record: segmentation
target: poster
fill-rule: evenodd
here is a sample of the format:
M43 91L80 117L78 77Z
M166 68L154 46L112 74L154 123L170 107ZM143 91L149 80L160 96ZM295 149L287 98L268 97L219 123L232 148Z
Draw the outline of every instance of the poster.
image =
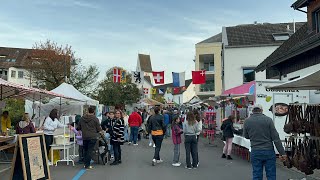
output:
M27 139L27 146L29 157L30 170L31 174L31 179L40 179L45 177L44 169L43 164L42 154L41 150L40 137L33 137Z

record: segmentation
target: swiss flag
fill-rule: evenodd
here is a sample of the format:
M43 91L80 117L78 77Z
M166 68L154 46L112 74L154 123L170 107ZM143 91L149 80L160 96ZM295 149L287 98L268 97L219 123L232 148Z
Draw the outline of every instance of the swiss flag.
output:
M115 68L113 70L113 82L116 83L120 83L121 81L121 69Z
M149 89L147 88L143 88L144 94L149 94Z
M152 72L153 74L153 76L155 84L164 84L164 71L159 71L161 72Z
M200 71L192 71L192 80L193 84L205 84L206 80L206 75L204 70Z
M180 88L179 87L175 87L174 90L174 94L179 94L180 92Z

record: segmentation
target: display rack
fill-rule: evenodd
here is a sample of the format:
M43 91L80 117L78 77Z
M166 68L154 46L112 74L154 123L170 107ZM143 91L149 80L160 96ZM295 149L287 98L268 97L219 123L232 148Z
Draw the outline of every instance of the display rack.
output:
M208 111L204 113L203 131L204 137L208 138L209 144L213 144L216 130L216 113L214 112Z

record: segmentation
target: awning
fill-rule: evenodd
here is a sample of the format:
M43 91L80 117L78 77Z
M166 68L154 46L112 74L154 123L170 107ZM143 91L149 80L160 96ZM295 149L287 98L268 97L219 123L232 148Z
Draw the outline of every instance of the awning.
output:
M247 83L230 89L226 90L222 93L222 96L243 95L254 95L255 93L255 86L256 82L254 81Z
M314 72L302 77L292 80L276 86L271 87L270 89L279 90L318 90L320 89L320 70L315 72Z
M148 98L144 98L140 100L140 103L145 103L152 106L157 106L158 105L163 106L164 104L152 99Z
M55 93L45 90L34 88L25 87L25 86L18 84L6 81L0 78L0 100L3 100L7 98L16 98L20 97L33 101L38 101L42 99L47 98L61 97L69 99L71 99L71 98Z

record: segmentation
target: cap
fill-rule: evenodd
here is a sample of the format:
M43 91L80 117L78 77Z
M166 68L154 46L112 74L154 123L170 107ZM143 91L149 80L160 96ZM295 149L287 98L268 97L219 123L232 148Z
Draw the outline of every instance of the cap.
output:
M263 109L262 105L258 104L254 104L256 105L253 105L253 109L261 109L262 110Z

